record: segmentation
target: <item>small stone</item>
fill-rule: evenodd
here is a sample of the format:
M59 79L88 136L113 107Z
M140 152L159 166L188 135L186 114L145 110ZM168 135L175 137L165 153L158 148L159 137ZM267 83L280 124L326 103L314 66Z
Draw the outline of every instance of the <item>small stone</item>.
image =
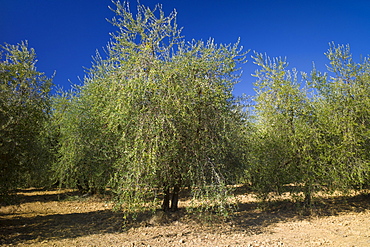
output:
M185 243L185 240L181 239L180 238L179 243Z

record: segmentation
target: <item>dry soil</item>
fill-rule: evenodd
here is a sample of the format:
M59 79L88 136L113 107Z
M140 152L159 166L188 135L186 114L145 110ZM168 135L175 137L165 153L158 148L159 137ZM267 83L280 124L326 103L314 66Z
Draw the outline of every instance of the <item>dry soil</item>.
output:
M124 227L122 213L112 211L112 204L107 196L84 197L72 190L46 190L32 188L25 190L18 190L17 202L0 208L0 246L7 246L261 246L370 246L370 197L368 193L360 193L349 196L338 195L324 196L317 200L309 215L299 208L299 204L281 198L267 207L250 193L241 188L237 190L236 195L239 201L238 209L226 220L205 221L206 217L195 214L186 213L185 209L186 201L180 201L180 212L166 214L159 212L152 216L142 214L134 224Z

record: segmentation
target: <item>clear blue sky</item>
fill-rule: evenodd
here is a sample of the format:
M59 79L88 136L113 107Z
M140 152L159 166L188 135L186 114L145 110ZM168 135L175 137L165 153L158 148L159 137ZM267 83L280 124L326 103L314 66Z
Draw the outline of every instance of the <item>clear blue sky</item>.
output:
M265 53L272 57L279 56L286 57L292 67L309 72L314 61L319 69L324 69L327 62L324 53L328 48L328 43L333 41L338 44L350 44L355 60L359 61L360 56L366 56L370 54L370 0L364 0L180 0L141 0L142 4L153 7L157 3L161 3L166 13L176 8L178 15L178 25L184 28L183 33L186 39L201 39L206 40L211 37L218 43L233 43L240 37L245 50L249 50ZM69 79L73 83L80 83L77 77L84 77L84 67L90 67L95 50L104 47L110 39L109 33L115 31L114 27L105 20L110 19L115 15L107 7L113 5L110 0L0 0L0 44L7 43L14 44L24 40L29 40L29 46L35 48L39 61L37 65L38 69L49 76L56 72L54 83L66 89L70 88ZM257 68L248 57L249 62L242 67L244 73L241 83L236 86L235 91L236 96L242 93L253 95L252 83L256 80L249 75ZM132 0L131 5L134 11L136 7L136 0Z

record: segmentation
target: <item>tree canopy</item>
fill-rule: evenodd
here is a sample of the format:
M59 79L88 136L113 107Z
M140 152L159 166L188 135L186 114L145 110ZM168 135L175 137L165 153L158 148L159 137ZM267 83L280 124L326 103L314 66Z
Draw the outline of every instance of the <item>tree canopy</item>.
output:
M314 68L310 75L302 73L300 82L297 71L286 69L287 65L286 61L280 58L272 59L261 54L254 55L255 63L261 67L256 73L257 81L255 85L256 89L255 126L252 138L255 142L252 153L252 161L249 168L254 186L265 196L272 191L281 193L288 184L298 185L293 187L297 193L303 189L306 204L311 206L311 199L316 189L342 190L358 186L368 179L369 170L368 143L369 64L368 59L364 59L363 63L354 63L348 46L331 44L326 54L330 62L329 73L320 73Z
M45 138L45 124L49 121L50 111L49 93L52 85L51 80L42 73L36 70L36 55L34 49L28 49L27 41L22 43L15 45L6 44L2 46L0 66L0 167L1 171L0 188L0 194L5 194L17 186L31 184L43 175L45 164L48 163L50 155L48 144Z
M118 27L119 31L112 35L113 39L107 47L107 58L102 58L98 53L93 65L76 96L71 98L71 105L64 114L65 120L61 142L59 172L68 174L78 171L93 186L97 184L96 179L110 178L100 185L105 186L109 183L118 195L119 201L127 207L144 205L149 197L158 200L156 194L164 193L162 206L164 210L177 210L178 191L185 186L193 188L194 197L210 196L219 197L232 173L230 170L237 167L239 160L235 157L233 136L241 127L240 115L235 109L232 87L238 81L237 64L244 61L244 55L237 43L233 45L218 45L211 39L206 42L185 40L176 24L176 11L165 17L159 4L152 10L139 4L135 18L126 3L121 4L117 2L114 10L118 17L113 19L112 24ZM170 189L173 190L170 206Z

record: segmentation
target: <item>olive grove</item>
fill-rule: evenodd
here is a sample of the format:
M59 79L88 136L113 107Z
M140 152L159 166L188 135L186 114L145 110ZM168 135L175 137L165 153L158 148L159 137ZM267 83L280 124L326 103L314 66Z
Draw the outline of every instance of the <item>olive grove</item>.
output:
M325 73L313 68L310 73L299 72L295 69L288 69L288 61L255 52L252 58L257 66L254 85L256 95L246 104L246 98L233 96L234 85L241 79L240 65L246 62L246 55L238 41L234 44L217 44L212 38L206 41L185 39L176 23L176 12L165 15L160 4L152 9L138 3L136 11L131 11L129 3L117 1L111 10L117 15L110 22L117 29L106 46L104 55L97 53L80 86L76 86L68 92L60 90L51 97L52 80L36 70L36 51L27 47L27 42L2 46L0 65L0 197L13 189L29 186L50 186L54 184L77 189L84 193L95 194L109 189L115 197L116 205L128 213L139 212L149 208L177 211L179 206L180 192L189 190L194 208L227 214L231 205L229 198L232 185L246 183L260 198L267 199L271 194L281 194L288 191L305 206L312 207L317 190L330 191L360 189L370 185L370 64L368 56L359 63L353 61L349 46L331 44L326 54L329 64Z

